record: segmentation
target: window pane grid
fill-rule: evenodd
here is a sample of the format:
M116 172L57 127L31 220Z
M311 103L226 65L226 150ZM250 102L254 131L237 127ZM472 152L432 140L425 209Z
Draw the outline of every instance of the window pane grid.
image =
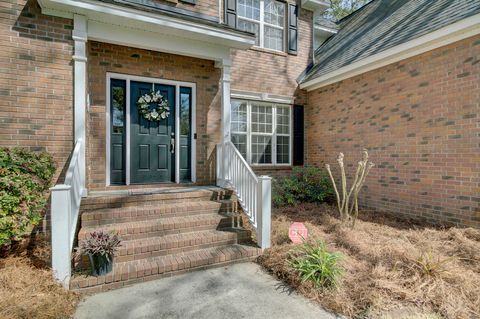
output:
M271 106L259 105L252 105L251 109L251 122L252 132L257 133L272 133L273 127L272 119L273 117L273 110Z
M264 22L280 26L283 26L284 22L284 18L285 14L284 9L285 8L284 4L274 0L264 0Z
M291 126L290 119L291 116L290 107L283 105L236 100L232 100L232 142L247 161L252 164L267 165L290 165L291 150L290 131Z
M265 164L272 164L272 137L268 136L252 135L252 163Z
M248 19L244 19L240 18L238 20L238 28L241 30L253 33L256 35L256 41L255 43L258 47L260 44L260 35L259 37L260 31L260 25L258 22L254 22Z
M231 137L232 142L238 150L243 157L246 158L247 154L247 135L245 134L232 134Z
M277 107L276 119L277 127L276 126L277 130L276 129L277 134L285 134L289 135L290 133L290 112L288 108L281 107Z
M232 103L231 124L231 131L234 132L242 132L246 133L247 131L247 105L244 101L240 103L235 101L233 102Z
M239 0L238 3L238 14L239 16L244 17L255 20L260 20L260 6L261 8L260 0Z
M284 51L284 40L285 8L285 3L274 0L238 0L237 10L238 8L238 28L241 30L250 32L256 34L256 45L262 47L279 51Z
M277 140L276 146L277 162L277 163L282 164L289 163L290 161L289 156L290 142L290 138L287 136L277 136L276 140Z

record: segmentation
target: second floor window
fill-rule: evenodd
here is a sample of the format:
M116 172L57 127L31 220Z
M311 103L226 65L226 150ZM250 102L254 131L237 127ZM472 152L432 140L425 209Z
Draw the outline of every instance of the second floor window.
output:
M256 45L262 47L280 51L284 51L284 41L285 7L285 3L274 0L238 0L238 28L245 31L255 33L256 37Z

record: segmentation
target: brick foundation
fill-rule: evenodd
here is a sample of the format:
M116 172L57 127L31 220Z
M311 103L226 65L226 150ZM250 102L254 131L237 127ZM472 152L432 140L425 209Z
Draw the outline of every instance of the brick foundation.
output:
M442 222L465 226L480 226L480 124L479 120L480 100L480 37L476 36L376 70L310 92L308 98L309 103L305 114L307 135L307 163L322 166L326 163L336 164L335 159L339 152L344 152L349 170L354 171L354 163L360 159L362 147L368 148L372 159L377 165L371 172L362 195L362 204L375 209L427 220L433 222Z

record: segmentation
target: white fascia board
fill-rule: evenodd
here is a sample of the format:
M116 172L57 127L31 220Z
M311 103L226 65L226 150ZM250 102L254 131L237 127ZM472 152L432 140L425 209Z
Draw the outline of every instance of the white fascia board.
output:
M323 34L327 34L330 35L338 33L338 30L337 30L330 28L325 27L317 24L315 24L314 27L315 31Z
M209 42L213 44L227 46L231 48L247 49L255 44L255 40L253 36L240 34L234 31L189 21L160 14L141 11L135 9L122 7L112 4L88 0L81 1L75 0L39 0L39 3L42 8L42 12L46 14L58 15L64 17L70 17L74 14L80 14L85 15L88 19L105 23L110 23L114 25L120 25L124 27L140 29L147 31L155 32L203 41Z
M318 13L320 13L324 11L330 7L330 3L329 1L317 0L302 0L301 3L301 7L304 9L312 11Z
M238 99L248 100L252 100L268 102L284 104L294 104L294 97L290 96L278 95L266 93L254 92L246 91L231 89L231 95L230 93L231 98Z
M476 35L480 34L480 13L415 39L399 45L346 66L324 75L301 84L300 88L309 91L317 89L360 74L421 54Z
M221 61L229 58L230 52L228 48L223 46L216 46L206 42L184 38L178 36L174 37L168 35L146 31L138 29L131 29L123 27L95 21L88 21L88 39L91 40L144 49L194 57L199 58L217 61Z

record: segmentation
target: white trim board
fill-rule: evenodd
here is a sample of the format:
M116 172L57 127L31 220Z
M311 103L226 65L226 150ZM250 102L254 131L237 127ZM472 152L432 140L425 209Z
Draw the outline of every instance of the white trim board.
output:
M301 84L300 88L309 91L317 89L360 74L421 54L470 37L475 35L480 34L480 13L445 27L394 47L343 67L324 75Z
M247 49L255 44L255 36L229 29L190 21L157 13L146 12L103 2L88 0L81 1L69 0L38 0L44 14L68 18L72 18L74 14L84 15L88 21L87 38L110 43L115 43L132 46L137 46L142 43L141 47L190 56L194 56L216 60L229 57L229 48ZM218 52L222 53L220 58ZM183 50L178 50L179 46ZM168 49L173 46L172 50Z
M231 89L231 95L230 93L231 98L237 99L252 100L269 102L283 104L288 104L292 105L294 102L294 97L290 96L278 95L273 94L256 92L246 91Z
M179 101L180 87L186 87L191 88L192 92L191 121L191 182L196 183L196 140L194 137L197 132L196 129L196 85L195 83L155 78L107 72L106 77L106 134L105 138L106 142L106 181L106 186L110 186L110 156L111 158L110 147L111 142L110 135L110 107L111 109L110 83L111 79L126 80L126 119L125 154L126 166L125 164L126 185L130 185L130 97L130 81L140 81L155 84L162 84L175 86L175 136L179 137L179 115L180 117L179 107L180 99ZM175 183L179 184L180 168L180 152L175 152ZM175 150L179 150L179 144L180 138L175 138Z

